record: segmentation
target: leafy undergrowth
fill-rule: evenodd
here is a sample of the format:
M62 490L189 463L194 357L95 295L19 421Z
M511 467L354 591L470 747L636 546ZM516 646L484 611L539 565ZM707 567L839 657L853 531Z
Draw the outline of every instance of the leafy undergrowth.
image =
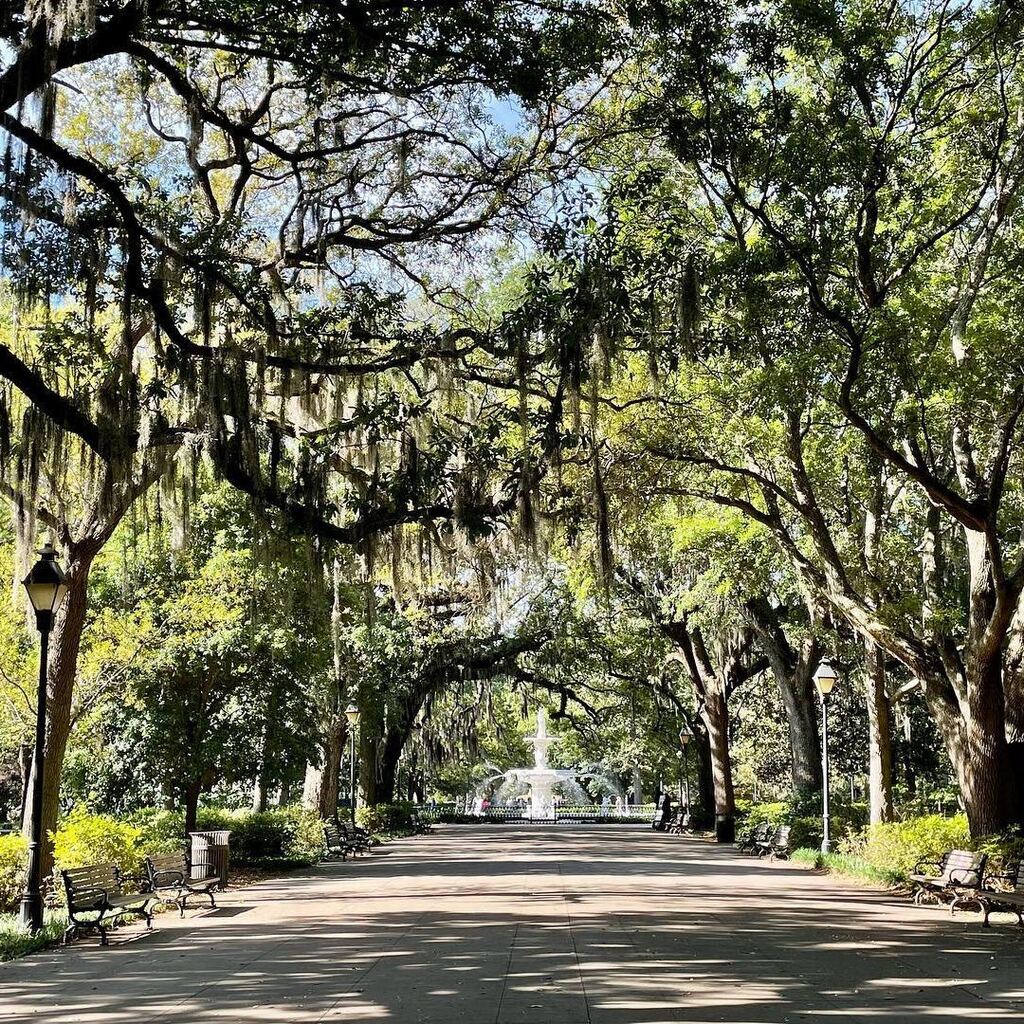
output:
M16 914L0 914L0 962L11 960L39 950L59 940L67 924L66 915L61 911L46 912L43 929L34 935L21 927Z
M792 861L834 873L843 875L890 887L896 887L904 883L905 879L900 872L877 867L861 857L844 853L823 853L819 850L807 848L799 848L791 856Z

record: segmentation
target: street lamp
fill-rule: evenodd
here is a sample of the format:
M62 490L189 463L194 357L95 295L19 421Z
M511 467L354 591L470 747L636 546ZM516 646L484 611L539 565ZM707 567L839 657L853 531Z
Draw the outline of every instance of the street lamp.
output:
M679 739L683 764L683 787L684 793L680 796L685 809L685 813L688 817L690 809L690 803L688 769L688 747L692 739L692 735L685 726L679 733Z
M43 924L43 909L41 889L42 822L43 779L48 652L49 638L55 615L67 593L66 576L56 560L56 552L51 543L47 541L39 552L40 558L25 577L23 583L36 616L36 623L40 636L40 649L35 738L31 775L31 813L27 881L20 907L20 923L34 932L39 931Z
M350 752L350 809L352 825L355 825L356 795L356 732L360 718L360 711L355 703L350 703L345 713L349 726Z
M822 660L815 671L813 678L821 699L822 721L823 831L821 850L825 854L830 851L829 786L827 699L837 680L836 672L827 660Z

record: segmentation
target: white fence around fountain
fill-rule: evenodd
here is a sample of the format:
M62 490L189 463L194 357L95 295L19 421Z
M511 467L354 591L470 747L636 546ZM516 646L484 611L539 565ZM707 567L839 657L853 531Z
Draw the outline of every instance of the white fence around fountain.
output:
M467 810L463 804L447 803L420 808L420 815L436 822L468 823L509 823L550 824L560 822L603 823L630 823L651 820L656 810L654 803L634 805L612 806L596 804L556 804L553 817L531 817L530 806L505 805L493 806L477 811Z

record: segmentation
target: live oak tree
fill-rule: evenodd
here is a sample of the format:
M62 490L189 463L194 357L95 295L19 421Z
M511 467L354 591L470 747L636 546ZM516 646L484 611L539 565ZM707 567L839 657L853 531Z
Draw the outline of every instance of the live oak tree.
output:
M691 382L673 395L680 416L665 433L670 461L691 465L690 492L742 511L771 531L806 585L863 636L870 660L877 650L902 664L921 688L957 772L973 833L995 832L1021 817L1021 596L1024 584L1019 493L1024 374L1019 355L1019 224L1014 217L1021 181L1021 9L1017 4L933 1L883 5L766 3L654 4L647 6L652 75L635 111L638 125L676 159L689 245L676 249L678 265L698 268L708 361L691 366ZM880 670L873 671L869 693L879 715L886 713Z
M450 386L450 369L483 351L489 363L506 357L505 342L425 312L457 275L433 269L468 257L480 228L533 209L546 177L574 158L560 141L576 110L560 97L601 59L611 28L595 5L524 0L501 3L221 3L214 0L136 0L91 4L32 1L0 12L0 128L5 146L0 208L5 221L3 271L17 306L0 349L5 485L27 539L38 521L55 531L68 566L70 593L53 632L43 830L53 828L90 567L126 512L161 478L171 477L184 504L197 462L209 458L223 477L299 527L337 543L372 548L372 538L407 523L430 525L454 517L478 523L497 513L476 467L471 481L453 458L450 431L439 431L434 453L416 415L430 396ZM490 115L503 104L522 110L522 132L501 132ZM414 293L421 299L420 316L407 315Z

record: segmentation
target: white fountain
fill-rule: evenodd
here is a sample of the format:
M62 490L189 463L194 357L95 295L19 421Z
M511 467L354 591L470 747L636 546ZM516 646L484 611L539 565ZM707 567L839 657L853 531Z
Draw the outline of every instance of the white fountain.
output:
M573 781L576 773L570 770L551 769L548 765L548 750L557 738L547 736L545 709L539 709L537 716L537 731L535 735L526 739L534 748L534 768L512 769L505 776L530 787L530 817L535 820L555 820L555 809L553 791L554 786L560 783Z

